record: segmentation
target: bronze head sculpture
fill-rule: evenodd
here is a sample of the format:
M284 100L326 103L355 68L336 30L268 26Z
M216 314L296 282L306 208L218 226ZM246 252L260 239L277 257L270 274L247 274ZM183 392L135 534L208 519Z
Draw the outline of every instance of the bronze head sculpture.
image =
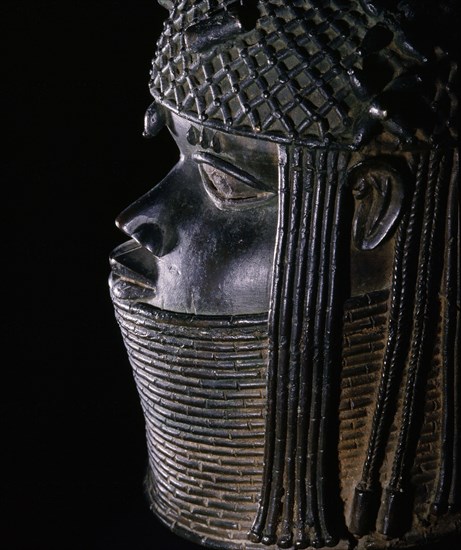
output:
M166 178L119 216L117 225L132 238L112 253L111 293L145 414L150 466L146 486L154 512L173 530L190 539L213 548L408 547L460 530L460 384L458 367L460 292L456 32L460 14L455 2L348 0L161 0L169 12L152 66L150 89L155 101L146 112L145 134L152 137L166 124L178 145L181 159Z

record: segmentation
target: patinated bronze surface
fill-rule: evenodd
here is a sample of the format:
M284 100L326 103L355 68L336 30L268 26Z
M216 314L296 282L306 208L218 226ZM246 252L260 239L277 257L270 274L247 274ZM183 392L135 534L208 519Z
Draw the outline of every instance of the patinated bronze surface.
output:
M231 549L286 548L405 548L437 540L461 530L459 337L460 321L459 198L457 132L457 37L460 7L453 1L303 0L162 0L169 13L153 60L150 88L154 101L146 113L145 136L154 136L166 124L181 151L180 160L167 177L120 215L116 224L132 239L112 252L111 294L145 414L150 463L146 486L153 511L174 531L206 546Z

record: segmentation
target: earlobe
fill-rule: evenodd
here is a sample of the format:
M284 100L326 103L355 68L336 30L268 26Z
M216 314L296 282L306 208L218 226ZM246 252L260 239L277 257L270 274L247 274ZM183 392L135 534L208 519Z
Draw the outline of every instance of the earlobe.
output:
M383 159L370 159L355 165L350 171L348 177L350 187L354 196L355 204L352 226L352 236L355 246L360 250L373 250L392 235L400 216L405 193L403 175L395 168Z

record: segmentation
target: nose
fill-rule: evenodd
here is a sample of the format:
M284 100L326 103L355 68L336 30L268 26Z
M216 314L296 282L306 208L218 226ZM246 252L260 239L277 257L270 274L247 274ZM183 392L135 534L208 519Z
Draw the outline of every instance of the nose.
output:
M172 247L167 245L167 240L159 225L154 223L142 223L134 230L131 236L134 239L148 250L155 256L160 257L166 254Z
M155 188L152 192L146 195L125 209L116 219L116 226L129 236L135 240L154 255L158 257L164 256L174 248L176 244L176 240L175 233L172 227L165 218L165 212L162 206L162 201L159 202Z

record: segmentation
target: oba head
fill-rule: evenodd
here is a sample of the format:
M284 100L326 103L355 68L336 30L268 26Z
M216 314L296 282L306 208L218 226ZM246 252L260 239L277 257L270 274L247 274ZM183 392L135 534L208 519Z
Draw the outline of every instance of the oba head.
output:
M145 136L154 138L166 126L180 151L178 164L146 194L120 214L116 224L131 238L112 253L111 293L146 415L150 460L147 488L154 512L172 529L205 545L228 548L347 546L352 540L362 548L388 540L403 547L454 532L459 502L459 398L456 350L459 346L459 217L457 131L457 33L460 12L455 2L304 0L165 0L160 3L169 11L152 65L150 88L153 100L145 115Z
M372 2L222 2L188 1L162 3L170 12L153 64L150 86L154 101L146 114L146 135L154 136L165 124L175 139L181 159L167 177L120 215L116 224L133 239L113 254L114 265L129 271L134 279L143 280L142 300L167 310L205 314L242 314L268 311L272 276L277 223L279 178L284 169L287 148L297 145L312 151L334 151L351 152L340 176L350 178L357 200L366 199L360 209L353 253L352 293L382 288L389 263L383 249L371 254L395 230L404 194L405 162L392 156L393 151L413 149L432 140L449 142L453 133L450 116L443 119L432 110L434 101L452 102L448 91L441 92L426 66L448 62L432 51L430 60L408 40L401 23L406 12L388 13ZM388 179L390 190L379 189L379 182ZM417 15L404 20L409 27ZM353 173L352 168L365 161L364 165ZM443 77L450 79L448 66ZM312 168L306 160L304 171Z

